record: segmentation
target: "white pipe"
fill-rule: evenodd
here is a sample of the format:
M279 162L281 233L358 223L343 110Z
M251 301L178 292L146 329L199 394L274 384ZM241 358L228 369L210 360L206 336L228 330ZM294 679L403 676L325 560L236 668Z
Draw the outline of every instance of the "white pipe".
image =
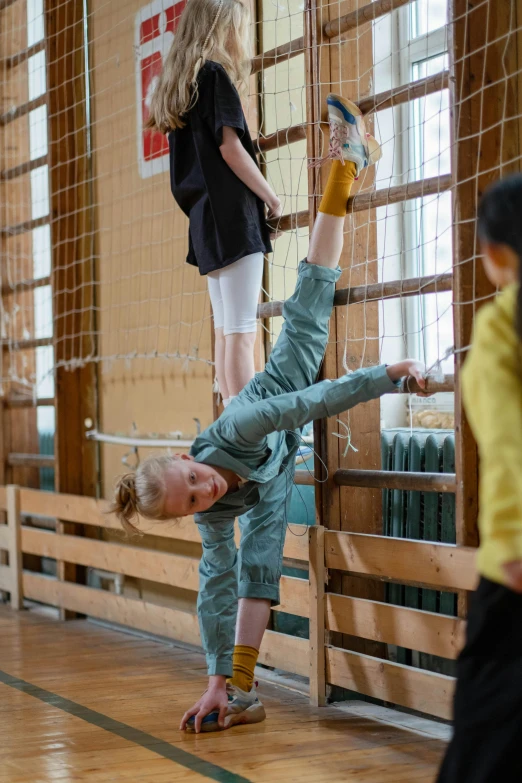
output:
M86 432L86 437L91 440L108 444L119 445L133 447L140 447L151 448L155 447L162 448L190 448L193 444L194 440L169 439L151 438L137 438L104 434L94 429ZM306 444L313 444L313 436L303 436L302 441Z
M137 438L112 435L101 433L96 430L90 430L86 432L86 437L91 440L104 443L123 446L153 448L153 447L164 448L176 447L183 448L190 448L194 442L193 440L149 438Z

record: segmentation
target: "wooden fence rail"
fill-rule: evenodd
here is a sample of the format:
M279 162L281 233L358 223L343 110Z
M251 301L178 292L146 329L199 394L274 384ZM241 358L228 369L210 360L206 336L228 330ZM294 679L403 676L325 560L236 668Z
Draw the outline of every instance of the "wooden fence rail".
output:
M460 647L465 623L462 619L324 591L328 568L365 577L456 591L474 589L475 579L473 548L330 531L318 526L307 529L294 524L287 533L284 555L309 567L309 578L281 577L281 603L275 610L310 619L309 639L268 631L261 650L260 663L310 678L310 700L315 704L325 704L327 684L337 685L439 717L449 718L453 680L444 676L393 663L325 644L326 632L338 632L454 660ZM9 564L0 566L0 590L10 593L13 609L23 609L23 598L194 645L200 645L199 626L194 613L22 570L22 554L29 554L197 592L199 547L190 556L137 547L139 539L122 537L117 542L55 533L24 524L28 516L32 522L52 518L112 531L120 529L115 516L106 513L106 503L92 498L0 486L0 510L7 512L7 524L0 525L0 549L8 552ZM199 534L191 518L160 524L142 521L141 526L145 535L199 544Z

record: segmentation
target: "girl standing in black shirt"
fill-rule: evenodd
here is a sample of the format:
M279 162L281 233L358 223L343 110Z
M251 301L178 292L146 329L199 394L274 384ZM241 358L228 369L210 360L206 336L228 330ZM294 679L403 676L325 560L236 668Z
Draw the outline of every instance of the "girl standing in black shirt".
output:
M238 90L246 90L250 70L249 41L249 11L241 0L189 0L182 14L175 38L151 102L149 126L169 134L171 189L178 204L189 218L189 248L187 262L198 266L200 274L207 276L214 318L216 374L225 406L254 375L254 347L257 327L256 314L262 279L264 253L272 251L266 219L281 216L281 203L259 170Z

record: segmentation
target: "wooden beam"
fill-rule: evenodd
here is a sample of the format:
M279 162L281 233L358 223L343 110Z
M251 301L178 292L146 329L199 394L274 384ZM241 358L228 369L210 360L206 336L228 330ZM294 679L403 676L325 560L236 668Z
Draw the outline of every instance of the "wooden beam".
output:
M257 153L264 153L301 140L306 140L307 136L306 130L307 128L306 124L302 124L294 126L277 131L273 134L255 139L254 144Z
M38 218L29 220L10 226L5 226L0 228L0 236L7 238L19 235L25 233L41 226L48 225L50 221L49 215Z
M0 59L0 68L11 68L15 67L29 59L29 58L42 51L45 51L45 39L44 39L24 49L13 55Z
M256 56L252 60L252 73L256 73L276 64L293 58L304 52L304 37L300 37L280 46Z
M388 537L331 531L327 531L325 535L326 567L386 581L441 588L453 591L464 590L469 591L475 589L477 581L475 562L476 552L474 548Z
M7 464L12 467L16 466L23 467L33 467L40 468L49 467L53 468L55 465L55 458L51 455L11 453L7 457Z
M37 288L50 285L51 281L50 275L41 278L18 281L11 284L8 282L3 284L1 291L2 296L8 296L17 293L31 291Z
M10 585L9 589L11 598L11 607L16 610L20 610L24 608L22 577L22 562L21 529L20 498L19 487L10 484L6 489L7 513L7 525L10 537L9 556Z
M56 468L55 483L57 490L95 497L97 490L97 445L85 438L85 420L97 421L96 366L93 362L82 363L82 359L96 354L97 350L94 316L94 265L92 237L95 232L94 215L90 185L92 174L88 151L88 119L84 51L86 43L85 38L83 4L73 0L64 0L58 5L52 0L45 0L44 7L47 48L47 74L49 113L49 156L51 203L53 218L51 227L53 306L56 374L56 429L55 438ZM58 559L57 576L65 583L86 578L74 565ZM84 532L57 520L57 534L71 534ZM63 610L61 614L62 620L74 617Z
M27 554L50 558L77 565L82 565L197 592L199 588L199 558L160 552L139 547L56 533L23 526L22 531L22 551ZM308 580L291 577L282 577L280 585L281 589L281 604L276 610L308 618Z
M364 114L374 111L381 111L385 109L404 104L416 99L424 97L440 91L449 87L449 71L443 71L436 74L368 97L356 102L359 107Z
M30 408L46 406L54 406L54 398L38 398L35 400L31 398L13 397L4 398L3 403L5 408L11 409Z
M83 614L114 623L197 646L201 645L197 615L143 601L120 596L110 592L91 588L81 585L57 580L37 574L24 572L23 577L24 594L27 599L34 600L64 609L74 613ZM277 633L266 631L260 651L259 662L277 668L307 677L309 673L309 663L308 640Z
M362 487L378 489L388 489L410 491L456 493L456 479L455 474L390 471L345 469L336 471L333 478L335 483L339 486L352 487Z
M329 593L326 597L326 628L331 631L344 633L451 659L455 659L460 651L463 641L465 622L457 618L379 602Z
M13 338L0 340L0 347L12 351L20 352L28 350L32 350L39 347L43 347L53 345L53 337L48 337L46 338L35 338L19 340Z
M422 295L443 292L452 290L453 280L452 272L438 276L428 276L352 287L337 289L334 298L334 306L338 307L362 302ZM283 312L284 301L274 301L260 304L258 308L258 318L265 318L281 316Z
M327 668L327 679L329 683L416 711L432 715L447 720L452 717L452 701L455 682L453 678L385 661L380 659L332 647L326 650Z
M0 12L8 8L17 2L17 0L0 0Z
M325 24L324 29L324 33L327 38L331 38L337 36L375 20L391 12L396 9L412 2L412 0L376 0L353 11L331 21Z
M326 702L325 637L325 583L326 579L324 538L325 528L321 526L314 526L309 531L310 541L309 601L308 599L310 623L309 627L310 653L310 703L315 706L324 706Z
M452 185L452 176L448 174L389 188L359 193L349 198L347 204L347 210L349 214L359 212L406 201L440 194L449 190ZM308 210L282 216L274 225L278 230L285 231L307 226L309 218Z
M21 511L23 515L38 516L61 519L68 522L115 530L121 532L122 528L115 515L107 513L108 501L87 497L22 488L20 492L21 502ZM139 520L138 524L144 534L156 537L202 543L192 516L159 523L144 519ZM300 525L288 524L284 550L284 556L293 560L308 561L308 536L303 534L305 529ZM2 503L2 490L0 487L0 509L5 507ZM236 528L236 541L239 541L239 532ZM125 539L131 543L135 543L135 539Z
M47 102L47 96L45 94L19 106L14 107L0 116L0 127L4 127L10 123L26 115L32 111L46 104Z
M6 170L0 171L0 181L9 181L28 173L47 164L48 162L48 156L46 155L41 156L41 157L28 161Z

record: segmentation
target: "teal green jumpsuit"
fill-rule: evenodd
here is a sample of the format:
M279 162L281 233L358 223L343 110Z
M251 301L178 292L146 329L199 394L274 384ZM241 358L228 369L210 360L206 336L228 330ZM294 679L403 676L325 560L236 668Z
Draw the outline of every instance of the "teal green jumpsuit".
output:
M279 602L279 589L288 511L301 428L311 421L335 415L396 389L384 366L362 369L333 381L315 383L327 344L335 287L341 271L304 262L300 265L295 293L284 304L284 326L263 372L257 374L214 423L195 439L191 452L196 461L232 470L245 481L236 491L229 492L207 511L195 515L203 544L198 602L198 615L209 674L231 676L238 598L268 599L276 606ZM234 539L234 519L239 516L241 541L238 553Z

